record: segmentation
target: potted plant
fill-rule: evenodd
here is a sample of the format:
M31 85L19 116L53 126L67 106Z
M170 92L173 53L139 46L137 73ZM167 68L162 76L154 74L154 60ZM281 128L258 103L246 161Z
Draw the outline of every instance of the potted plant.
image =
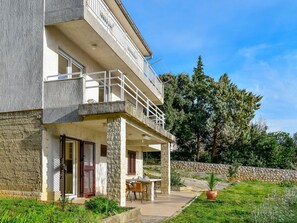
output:
M217 184L217 179L216 181L214 173L211 173L208 183L209 190L206 193L207 199L212 200L216 200L217 194L218 193L215 189L215 188Z

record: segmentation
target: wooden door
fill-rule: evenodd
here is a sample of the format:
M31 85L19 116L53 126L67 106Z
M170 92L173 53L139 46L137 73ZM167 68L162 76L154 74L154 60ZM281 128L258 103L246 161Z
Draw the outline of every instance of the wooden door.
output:
M95 175L95 144L90 142L82 142L81 149L81 196L86 197L95 196L95 180L96 182Z
M66 172L66 160L65 156L66 152L66 137L67 136L63 135L61 136L60 137L61 148L60 151L60 185L61 195L63 199L65 199L66 189L66 176L65 178Z

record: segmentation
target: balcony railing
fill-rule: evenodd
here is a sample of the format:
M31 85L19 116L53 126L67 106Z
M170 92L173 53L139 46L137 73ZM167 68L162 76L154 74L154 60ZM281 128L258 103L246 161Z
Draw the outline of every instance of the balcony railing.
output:
M79 78L85 78L84 84L85 94L83 98L86 100L82 103L96 103L105 102L126 101L130 102L134 106L136 110L143 112L145 116L149 118L158 125L162 126L164 129L165 119L165 114L150 100L146 96L143 92L139 89L119 70L112 70L108 71L102 71L84 74L80 73L75 73L63 74L47 76L47 81L71 80Z
M121 47L127 55L144 74L148 79L156 88L163 96L163 84L149 63L144 57L125 31L125 30L118 21L105 3L101 0L86 0L86 5L90 12L94 14L94 15L99 21L106 30L112 37Z

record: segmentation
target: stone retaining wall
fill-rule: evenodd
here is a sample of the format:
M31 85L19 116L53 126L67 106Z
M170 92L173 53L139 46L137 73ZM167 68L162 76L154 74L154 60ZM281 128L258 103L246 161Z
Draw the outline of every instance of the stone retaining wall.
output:
M28 111L4 113L0 113L0 190L0 196L15 196L38 197L41 190L41 163L42 141L42 121L41 123L42 114L42 110L36 110L34 111Z
M297 171L293 170L279 169L267 168L263 168L244 166L239 167L236 179L239 180L254 180L274 182L280 182L284 180L289 180L297 182ZM230 165L219 164L201 163L197 162L175 161L171 161L172 168L176 169L185 170L192 172L204 172L209 173L213 172L216 174L222 174L228 176L228 169Z
M133 209L132 209L123 213L110 217L102 221L104 222L101 223L142 223L140 208L135 208Z

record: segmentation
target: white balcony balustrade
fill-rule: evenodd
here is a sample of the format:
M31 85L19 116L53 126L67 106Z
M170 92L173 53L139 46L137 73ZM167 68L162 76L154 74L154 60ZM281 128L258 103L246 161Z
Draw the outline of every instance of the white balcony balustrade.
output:
M72 80L84 78L84 101L81 103L99 103L108 102L123 101L127 101L134 106L136 110L143 112L145 116L149 118L158 125L162 126L164 129L165 119L165 115L152 101L148 99L146 95L139 89L119 70L112 70L108 71L102 71L82 74L82 73L61 74L57 75L48 76L46 81L57 81Z
M123 49L126 54L135 64L162 95L163 95L163 84L149 63L135 45L129 36L125 31L125 30L115 17L113 14L102 0L85 0L85 3L88 10L97 18L100 23L110 35L119 45Z

